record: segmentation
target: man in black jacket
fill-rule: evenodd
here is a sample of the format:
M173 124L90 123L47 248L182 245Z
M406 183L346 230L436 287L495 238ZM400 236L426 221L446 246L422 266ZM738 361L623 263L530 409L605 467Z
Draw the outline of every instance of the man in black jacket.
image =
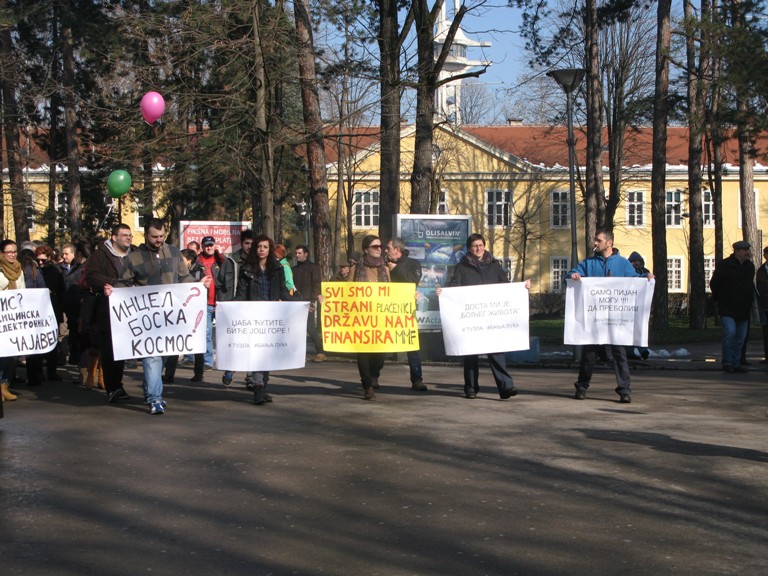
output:
M754 296L754 285L755 267L749 258L751 245L744 240L733 243L733 254L717 263L709 284L714 298L717 303L723 333L722 354L722 369L726 372L747 372L746 368L740 365L741 352L747 333Z
M392 282L401 283L414 283L418 289L422 274L421 264L416 260L409 257L409 252L406 248L405 242L402 238L396 237L388 241L386 247L386 253ZM421 362L418 350L407 352L412 389L416 391L427 391L427 386L423 383Z
M295 250L297 264L292 268L294 285L299 293L301 300L310 302L307 324L307 332L316 350L315 362L322 362L326 360L321 339L318 330L315 315L317 299L320 294L322 277L320 267L309 259L309 248L305 245L298 245Z

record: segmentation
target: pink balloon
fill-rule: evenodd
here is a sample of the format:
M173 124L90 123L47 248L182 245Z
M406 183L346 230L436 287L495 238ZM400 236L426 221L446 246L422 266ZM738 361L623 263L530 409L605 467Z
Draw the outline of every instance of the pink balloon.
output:
M150 91L143 96L140 107L143 118L149 125L153 124L164 114L165 108L165 102L162 95L154 91Z

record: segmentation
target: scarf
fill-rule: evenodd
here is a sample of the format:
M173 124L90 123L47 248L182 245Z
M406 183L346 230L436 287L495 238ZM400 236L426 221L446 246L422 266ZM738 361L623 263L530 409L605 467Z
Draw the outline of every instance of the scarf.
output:
M480 270L484 267L489 265L492 261L492 257L489 251L485 251L482 257L478 259L475 255L469 252L465 255L467 260L468 264Z
M355 274L354 281L359 282L367 282L368 280L366 268L377 268L377 280L380 282L388 282L387 268L385 263L383 257L373 257L366 253L365 252L355 268Z
M8 289L16 289L17 287L16 282L22 274L22 267L18 260L12 263L7 260L4 255L0 257L0 271L9 281Z

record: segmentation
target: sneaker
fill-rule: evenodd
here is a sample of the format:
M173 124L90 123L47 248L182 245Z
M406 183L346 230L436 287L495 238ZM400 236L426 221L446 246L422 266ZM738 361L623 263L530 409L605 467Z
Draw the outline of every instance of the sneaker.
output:
M468 399L475 399L477 394L477 392L472 388L465 388L465 397Z
M254 387L254 403L257 405L262 405L270 401L269 395L267 394L264 386Z
M149 413L153 415L160 415L164 414L165 410L164 403L161 401L155 401L150 404L150 408Z
M620 398L619 402L621 403L625 403L627 404L632 402L631 397L629 394L622 394L621 396L620 394Z
M206 365L208 364L204 365L204 371L208 371L213 369L213 366L211 365Z
M319 353L314 357L313 361L318 363L326 361L327 358L325 354L323 353Z
M222 377L222 382L225 386L229 386L232 383L234 374L230 372L225 372L223 376Z
M586 396L586 389L584 388L579 387L578 389L577 387L574 396L574 398L578 400L584 400Z
M120 401L129 400L130 398L126 391L122 387L107 393L107 399L108 403L115 403Z
M248 374L245 379L245 386L247 390L254 391L253 380L252 375Z

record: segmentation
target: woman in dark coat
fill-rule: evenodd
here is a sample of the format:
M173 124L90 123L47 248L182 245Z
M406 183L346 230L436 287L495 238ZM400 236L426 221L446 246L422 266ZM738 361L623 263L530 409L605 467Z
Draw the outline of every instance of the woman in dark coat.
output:
M508 283L509 279L500 262L494 258L485 248L485 238L479 234L473 234L468 237L466 244L467 252L456 267L452 278L448 285L450 287ZM487 355L498 390L501 399L507 399L518 393L511 376L507 369L505 352L488 354ZM464 373L464 392L467 399L475 399L479 389L479 355L468 355L463 357ZM526 281L526 288L530 287L530 281ZM438 288L436 292L440 294L442 289Z
M293 299L286 286L285 275L283 267L274 255L274 241L266 235L261 235L254 238L253 246L240 269L235 301L287 301ZM268 402L272 402L272 398L265 390L270 376L268 371L252 371L252 384L254 392L254 401L256 405L262 405Z

